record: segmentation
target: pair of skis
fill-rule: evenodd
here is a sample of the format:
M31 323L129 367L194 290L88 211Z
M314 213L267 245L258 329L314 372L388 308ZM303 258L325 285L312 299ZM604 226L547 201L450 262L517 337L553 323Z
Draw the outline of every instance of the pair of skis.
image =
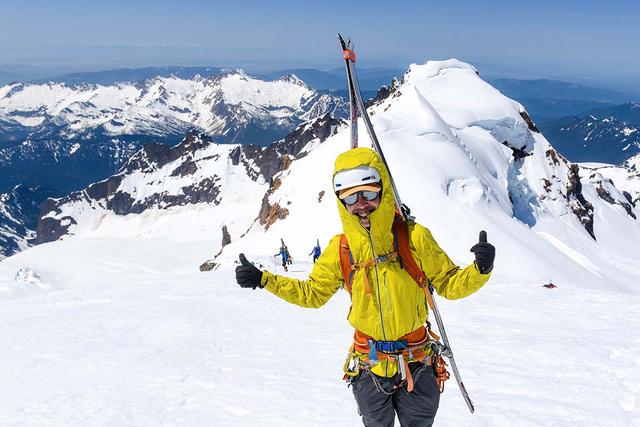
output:
M389 168L366 110L359 88L355 67L356 57L351 39L345 42L344 38L338 33L338 38L342 47L348 83L350 106L350 136L351 148L358 148L358 132L357 123L358 115L362 118L374 149L380 156L389 174L396 206L405 221L413 221L408 207L402 203ZM464 399L471 413L474 413L474 406L461 379L439 311L435 301L433 285L429 285L429 290L433 304L433 311L440 334L443 342L433 341L432 350L437 354L448 358L457 383Z
M343 57L345 60L345 65L348 82L350 105L350 134L351 148L358 148L358 131L357 124L358 114L362 117L367 131L372 143L374 149L380 156L386 168L389 172L389 168L366 110L360 91L355 68L356 57L351 39L346 42L339 33L338 37L343 50ZM389 173L396 206L405 221L410 221L414 219L411 217L409 208L401 202L398 192L391 174Z

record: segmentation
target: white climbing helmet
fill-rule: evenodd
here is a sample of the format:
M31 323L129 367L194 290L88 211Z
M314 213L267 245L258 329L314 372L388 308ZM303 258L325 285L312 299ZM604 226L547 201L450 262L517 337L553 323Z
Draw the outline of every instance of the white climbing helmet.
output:
M333 180L334 188L334 192L339 193L341 198L343 198L352 193L361 190L368 190L379 191L381 183L381 178L379 173L375 168L363 165L350 169L342 170L336 173ZM347 192L343 191L351 188L353 191Z

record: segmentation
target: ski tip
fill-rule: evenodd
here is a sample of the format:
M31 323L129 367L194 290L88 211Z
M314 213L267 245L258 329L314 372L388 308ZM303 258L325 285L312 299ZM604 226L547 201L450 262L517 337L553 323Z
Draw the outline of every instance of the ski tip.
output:
M344 39L342 35L339 33L337 33L338 38L340 43L343 50L346 50L347 48L347 44Z
M474 413L475 409L475 407L469 396L468 391L467 393L466 388L462 382L460 381L458 385L462 394L466 404L467 404L468 408L472 414Z

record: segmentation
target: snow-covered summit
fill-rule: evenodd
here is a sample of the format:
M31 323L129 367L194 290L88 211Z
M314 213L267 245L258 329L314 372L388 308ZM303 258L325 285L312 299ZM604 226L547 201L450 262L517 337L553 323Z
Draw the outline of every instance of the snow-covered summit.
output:
M412 208L417 220L431 228L445 249L462 265L470 260L468 251L480 229L486 229L498 248L497 274L505 274L523 282L543 282L552 279L593 287L604 287L637 292L640 259L629 261L628 255L635 246L635 239L640 238L639 209L617 188L602 177L588 175L559 155L539 131L521 104L508 98L480 78L475 68L454 59L411 66L401 83L370 109L373 123L404 202ZM330 138L306 157L295 161L280 177L281 185L268 196L269 204L287 210L287 218L277 222L266 232L256 229L225 249L231 259L240 249L256 247L265 240L275 247L279 238L296 230L296 241L313 241L316 235L327 238L340 230L331 189L331 173L335 156L348 148L348 132L344 131ZM361 123L359 142L367 145L368 138Z
M278 80L281 81L295 84L308 89L308 85L294 73L290 73L292 74L287 74L279 78Z

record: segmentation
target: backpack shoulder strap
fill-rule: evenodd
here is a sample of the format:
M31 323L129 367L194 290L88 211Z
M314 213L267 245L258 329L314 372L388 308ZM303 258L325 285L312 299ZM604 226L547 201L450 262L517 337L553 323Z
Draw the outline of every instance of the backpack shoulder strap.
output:
M397 253L401 268L408 272L417 285L428 293L426 290L427 277L417 263L410 248L410 240L409 236L408 225L400 216L396 216L392 227L392 231L394 236L394 248ZM351 295L353 275L354 272L353 267L354 261L346 236L341 234L339 253L340 253L340 262L346 289Z
M346 289L351 294L353 275L353 271L352 266L354 261L350 249L348 242L346 238L346 235L342 234L341 236L339 249L341 269L342 271Z
M401 267L407 271L419 287L423 290L427 304L431 309L435 311L435 306L431 292L427 285L429 281L427 277L418 265L414 258L410 248L410 240L408 230L408 224L397 214L392 228L394 236L394 242L399 258ZM434 337L438 336L433 334L429 327L429 332Z
M395 249L398 253L401 268L408 272L420 288L425 288L428 279L417 263L410 249L410 240L409 236L408 225L400 216L396 216L392 229L394 236L394 243Z

